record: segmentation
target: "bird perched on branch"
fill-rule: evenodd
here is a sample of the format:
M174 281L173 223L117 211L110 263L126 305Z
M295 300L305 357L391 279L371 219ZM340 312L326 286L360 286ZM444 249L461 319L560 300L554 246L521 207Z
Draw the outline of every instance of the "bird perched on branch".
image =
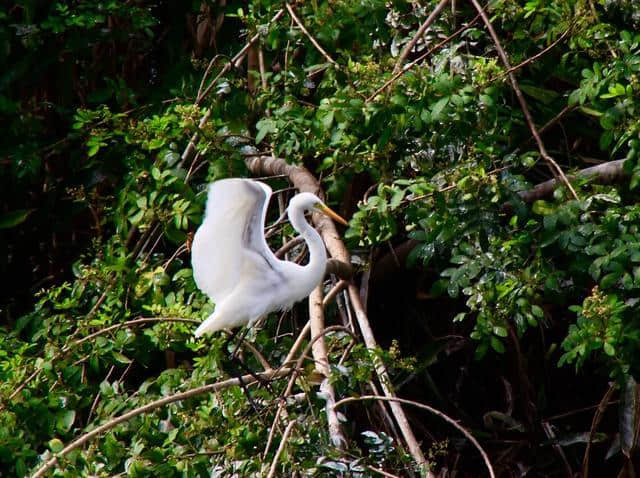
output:
M215 302L215 311L196 329L195 336L254 323L259 318L275 310L285 310L309 295L324 277L327 261L325 246L319 234L306 220L304 211L318 211L345 225L346 221L323 203L316 195L306 192L298 194L292 198L287 209L289 221L294 228L306 241L309 251L309 263L304 266L278 259L268 246L263 232L268 205L272 192L270 187L258 181L234 178L216 181L209 186L204 220L194 236L192 247L192 264L194 280L199 288Z

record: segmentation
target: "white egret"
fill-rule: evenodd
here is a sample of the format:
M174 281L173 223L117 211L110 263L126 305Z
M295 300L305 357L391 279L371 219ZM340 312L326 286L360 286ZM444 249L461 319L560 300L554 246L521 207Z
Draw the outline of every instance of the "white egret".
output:
M234 178L216 181L209 186L204 221L195 234L192 246L192 262L193 276L197 286L215 302L215 311L196 329L195 336L254 323L259 318L274 310L285 310L306 297L322 280L326 271L327 256L324 244L319 234L305 219L304 211L319 211L339 222L346 225L346 221L324 204L316 195L305 192L291 198L287 211L291 225L306 241L309 251L309 262L304 266L278 259L268 247L264 234L264 226L268 205L272 192L270 187L258 181Z

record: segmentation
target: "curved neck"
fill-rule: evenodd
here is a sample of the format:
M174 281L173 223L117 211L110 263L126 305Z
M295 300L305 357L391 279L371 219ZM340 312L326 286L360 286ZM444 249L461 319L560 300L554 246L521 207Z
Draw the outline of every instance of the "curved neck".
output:
M309 261L305 268L310 271L309 274L316 283L321 280L325 273L327 259L327 255L324 243L318 232L309 224L304 216L304 210L290 207L288 211L289 221L296 231L300 233L305 240L309 249Z

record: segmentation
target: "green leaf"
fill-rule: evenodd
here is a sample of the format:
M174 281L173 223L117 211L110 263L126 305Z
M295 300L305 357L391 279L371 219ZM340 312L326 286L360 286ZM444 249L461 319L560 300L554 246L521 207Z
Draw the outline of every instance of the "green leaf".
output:
M334 111L330 110L322 117L321 121L325 129L328 130L331 128L334 118Z
M540 306L536 305L532 305L531 310L532 313L535 317L539 318L543 318L544 316L544 312L542 308Z
M600 282L600 286L604 289L612 287L618 280L622 275L623 274L619 271L615 272L613 272L605 275L601 280Z
M545 216L554 213L556 209L554 205L544 200L536 200L533 204L532 209L534 213Z
M73 410L67 410L58 415L56 423L56 428L60 431L64 432L68 432L71 428L75 420L76 412Z
M397 208L401 203L403 199L405 194L405 190L401 189L395 191L391 198L390 203L389 203L392 210Z
M492 336L490 340L491 347L496 351L496 352L501 354L505 352L505 348L503 343L501 340L494 336Z
M64 448L64 444L63 443L60 439L56 438L52 439L48 442L49 449L54 453L59 453Z
M449 97L446 97L441 99L435 103L431 110L431 113L432 119L439 119L440 115L445 107L446 107L449 101Z
M613 346L608 342L605 342L603 346L603 349L605 353L609 356L614 356L615 354L615 350Z
M508 333L507 329L505 327L499 326L494 326L493 328L493 332L496 336L503 337L507 337Z
M91 145L88 150L88 157L92 157L96 155L100 149L101 145L100 143L95 143Z
M116 351L112 351L112 355L115 360L123 364L127 364L131 363L131 359L130 359L121 353Z
M555 91L542 88L530 85L522 84L520 86L523 92L532 97L540 101L545 104L549 104L558 98L559 94Z
M24 222L28 217L35 209L21 209L5 213L0 216L0 229L7 229L15 227L20 224Z
M269 119L263 119L258 122L256 126L258 131L256 137L256 144L260 143L268 133L276 132L276 124L273 120Z

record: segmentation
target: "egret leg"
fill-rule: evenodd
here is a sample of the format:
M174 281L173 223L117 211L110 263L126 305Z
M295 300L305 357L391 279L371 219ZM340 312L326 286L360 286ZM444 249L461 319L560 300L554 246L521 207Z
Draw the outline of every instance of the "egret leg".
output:
M253 399L247 386L242 378L242 374L236 365L236 362L240 364L241 368L248 369L236 356L240 344L246 335L247 331L246 328L238 343L231 354L229 364L232 369L231 373L232 377L237 379L241 388L245 394L251 406L257 414L259 411L257 405ZM235 331L228 333L228 338L224 343L222 349L226 351L232 340L237 336L240 329L236 329ZM254 377L256 376L250 371L248 372Z
M232 372L232 376L237 379L250 404L256 413L260 412L255 402L251 396L249 389L242 379L241 372L236 366L238 365L245 372L253 377L259 384L265 386L272 394L273 392L268 381L259 376L240 360L237 356L240 346L245 339L249 329L245 328L242 332L235 347L230 357L230 364L235 369ZM227 350L229 343L238 336L240 329L237 329L230 333L223 346L223 350Z

